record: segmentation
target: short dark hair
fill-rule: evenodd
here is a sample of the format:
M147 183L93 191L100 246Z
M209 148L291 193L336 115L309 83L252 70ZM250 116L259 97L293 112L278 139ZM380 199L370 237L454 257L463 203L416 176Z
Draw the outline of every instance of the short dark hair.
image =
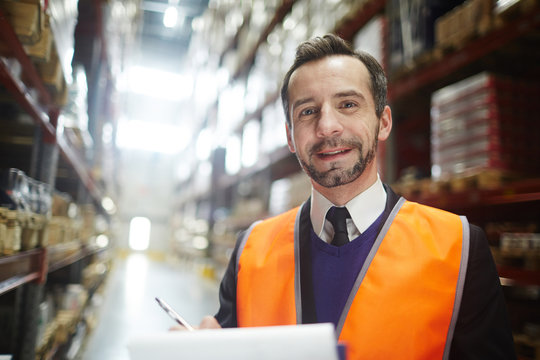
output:
M334 55L347 55L359 59L366 67L370 75L370 89L374 98L376 115L380 118L387 103L387 80L384 71L381 66L374 57L367 53L362 51L354 51L346 41L333 34L328 34L322 37L317 37L302 43L297 47L295 59L293 64L285 75L281 90L281 94L282 102L288 126L291 127L291 120L289 114L289 82L292 75L297 69L306 63Z

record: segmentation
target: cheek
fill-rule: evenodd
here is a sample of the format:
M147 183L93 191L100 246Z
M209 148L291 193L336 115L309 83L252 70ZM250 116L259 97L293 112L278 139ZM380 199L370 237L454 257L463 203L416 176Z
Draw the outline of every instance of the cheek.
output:
M292 138L296 146L297 150L301 150L302 147L308 142L309 142L310 137L308 132L306 128L302 126L295 126Z
M357 125L352 128L351 127L351 132L357 136L358 136L365 140L373 141L375 136L378 132L378 122L372 121L364 121L366 120L357 122Z

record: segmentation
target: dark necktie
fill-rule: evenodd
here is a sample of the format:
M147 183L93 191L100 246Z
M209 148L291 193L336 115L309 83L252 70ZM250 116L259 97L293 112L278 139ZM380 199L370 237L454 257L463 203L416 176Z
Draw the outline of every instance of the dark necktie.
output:
M332 207L327 214L327 218L332 224L334 228L334 236L331 244L335 246L341 246L348 243L349 239L347 231L346 219L351 217L348 211L345 207Z

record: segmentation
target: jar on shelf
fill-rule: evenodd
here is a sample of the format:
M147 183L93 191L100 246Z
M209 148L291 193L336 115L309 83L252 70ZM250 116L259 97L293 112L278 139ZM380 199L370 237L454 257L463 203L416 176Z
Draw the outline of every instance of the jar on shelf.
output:
M21 230L21 250L28 250L36 248L38 245L38 238L39 218L39 214L30 213L22 215L23 220L21 223L22 232Z
M21 247L21 229L18 211L14 210L5 210L6 220L6 236L4 242L4 246L3 253L6 255L11 255L16 253L20 251Z

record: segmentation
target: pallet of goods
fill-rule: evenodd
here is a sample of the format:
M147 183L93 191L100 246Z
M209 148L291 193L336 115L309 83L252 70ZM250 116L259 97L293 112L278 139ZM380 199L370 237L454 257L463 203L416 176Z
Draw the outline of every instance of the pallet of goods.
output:
M529 81L483 72L437 91L432 95L431 116L431 146L432 178L436 180L454 181L459 186L467 187L468 182L489 188L499 185L507 178L512 178L517 175L535 175L540 173L540 163L531 160L540 157L540 127L530 114L538 113L539 107L537 100L540 94L540 85Z

